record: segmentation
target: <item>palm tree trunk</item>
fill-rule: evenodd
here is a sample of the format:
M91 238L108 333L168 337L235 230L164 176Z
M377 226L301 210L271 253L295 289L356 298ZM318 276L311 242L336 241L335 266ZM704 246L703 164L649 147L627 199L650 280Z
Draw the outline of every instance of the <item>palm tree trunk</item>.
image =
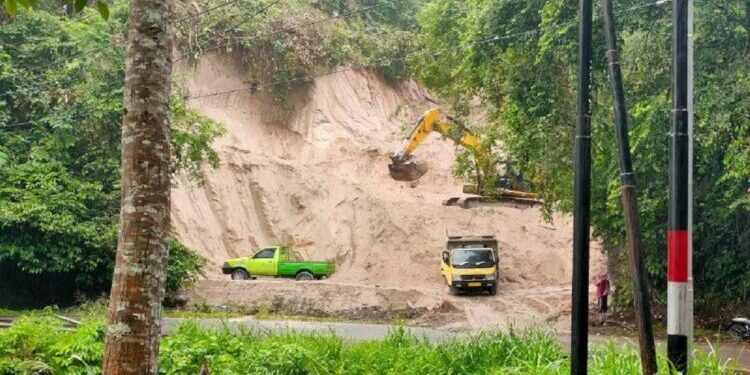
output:
M173 0L132 0L130 7L128 39L130 43L126 59L123 127L122 132L122 190L119 237L114 275L110 299L103 369L103 374L157 374L161 307L165 286L170 218L170 170L169 103L171 74Z

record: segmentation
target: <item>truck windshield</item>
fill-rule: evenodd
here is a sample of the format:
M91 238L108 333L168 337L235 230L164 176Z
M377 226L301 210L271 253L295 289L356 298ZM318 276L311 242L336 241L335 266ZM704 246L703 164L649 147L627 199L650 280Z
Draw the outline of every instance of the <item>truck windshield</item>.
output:
M453 253L452 265L456 268L465 268L488 267L494 266L495 262L493 254L491 249L455 249Z

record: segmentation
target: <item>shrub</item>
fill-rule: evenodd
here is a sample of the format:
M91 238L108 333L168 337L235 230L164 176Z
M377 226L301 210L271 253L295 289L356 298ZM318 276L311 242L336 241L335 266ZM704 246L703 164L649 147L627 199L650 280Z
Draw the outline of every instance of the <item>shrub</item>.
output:
M568 374L570 370L569 359L562 351L554 335L533 330L505 333L489 332L467 337L434 343L416 336L405 328L394 329L384 340L349 342L329 333L287 333L275 334L225 327L217 329L203 329L195 322L186 322L162 341L160 373L165 374L196 374L205 363L213 374L484 374ZM88 318L73 332L65 332L60 322L46 313L21 318L9 329L0 332L0 374L45 373L74 374L98 374L102 358L104 334L103 320L93 317ZM639 374L639 359L634 349L611 344L593 349L588 366L592 374ZM728 374L732 371L713 354L697 351L691 362L691 374ZM664 355L659 358L660 374L669 374Z

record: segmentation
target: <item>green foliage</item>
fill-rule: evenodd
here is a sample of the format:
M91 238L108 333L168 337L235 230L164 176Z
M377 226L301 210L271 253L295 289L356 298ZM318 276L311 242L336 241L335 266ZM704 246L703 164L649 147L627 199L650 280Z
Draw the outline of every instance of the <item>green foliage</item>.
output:
M214 168L218 167L220 161L218 154L211 146L215 139L226 134L226 129L222 126L217 126L216 122L199 114L188 107L182 97L173 94L171 103L172 147L172 155L171 166L174 172L181 172L199 182L204 178L202 167L206 164Z
M378 70L389 79L401 79L408 76L408 69L402 57L417 47L415 38L416 22L414 17L421 1L415 0L384 2L374 0L338 1L322 1L290 0L280 4L272 0L259 0L246 4L242 2L221 8L222 12L205 13L189 24L179 25L176 31L179 49L192 58L200 57L203 53L234 54L243 60L249 74L245 81L259 92L269 92L279 103L309 83L310 76L327 74L341 65L363 66ZM213 5L210 0L202 3L178 3L178 13L188 15Z
M105 327L101 320L93 317L85 319L80 326L71 333L66 331L62 321L47 313L29 315L16 320L11 328L0 332L0 374L35 374L58 373L88 375L101 373L100 369L104 348L103 344Z
M541 193L548 214L553 208L569 212L572 208L573 143L576 107L577 60L576 7L562 0L497 0L461 3L450 0L430 1L419 14L421 44L432 46L441 53L412 60L412 68L423 83L451 102L459 116L467 113L469 101L479 96L489 112L489 131L497 130L503 150L530 188ZM750 113L745 102L750 95L748 32L750 28L750 3L721 0L710 4L696 3L695 100L694 271L697 303L710 306L716 302L746 301L750 272L750 195L746 193L750 176ZM641 0L619 1L617 19L626 94L628 100L631 144L638 189L646 264L657 301L665 300L666 238L668 189L668 130L670 126L671 23L669 6L639 7ZM617 249L625 241L610 89L606 73L605 51L601 20L597 17L594 29L592 100L592 155L593 159L592 226L595 234L608 248ZM627 289L630 285L628 276L615 279L619 292L614 295L621 304L629 304ZM459 154L459 173L466 172L466 155Z
M99 17L69 19L49 11L24 12L0 29L0 267L19 276L11 280L3 280L2 288L13 289L20 285L45 289L56 282L74 285L82 292L95 293L108 290L116 247L120 201L120 142L123 105L124 60L124 39L128 4L120 0L110 6L111 17L107 23ZM218 164L218 156L211 146L213 140L224 133L223 127L189 109L179 95L173 95L172 136L174 173L183 173L200 180L202 165L206 162L214 167ZM50 280L46 283L27 282L31 280ZM66 291L67 299L72 300L71 291ZM38 303L59 303L58 299Z
M10 17L16 17L19 6L29 9L38 4L38 0L0 0L0 4L2 4L5 11ZM108 19L109 15L109 7L107 3L100 0L98 0L92 4L95 4L97 10L104 19ZM81 12L89 4L89 0L76 0L72 1L60 1L69 5L72 5L76 12Z
M160 373L165 374L197 374L205 363L212 374L433 374L566 374L570 372L568 356L563 353L554 336L532 330L506 333L486 333L463 339L456 339L433 343L415 336L406 329L396 328L383 341L347 342L332 334L303 334L299 333L271 334L249 331L237 331L226 328L215 330L200 328L196 323L186 322L162 341L160 352ZM86 318L82 325L72 333L63 332L61 322L44 314L19 319L12 328L0 332L0 374L22 374L33 368L52 369L54 373L77 374L99 374L103 351L104 327L102 319ZM640 362L633 348L619 347L611 343L606 346L594 348L590 357L590 373L595 374L640 374ZM697 350L691 362L690 374L728 374L732 371L712 353ZM665 356L659 356L660 374L668 374Z
M167 272L166 288L167 292L175 292L180 289L188 287L196 280L199 275L204 275L202 270L207 261L174 239L171 239L169 246L169 262Z

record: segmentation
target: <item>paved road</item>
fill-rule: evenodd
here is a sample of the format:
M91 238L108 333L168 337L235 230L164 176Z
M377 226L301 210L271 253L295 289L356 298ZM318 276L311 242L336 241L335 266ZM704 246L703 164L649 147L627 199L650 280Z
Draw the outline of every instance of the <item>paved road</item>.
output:
M264 332L296 332L307 333L311 332L332 333L349 340L374 340L383 339L395 326L380 324L348 323L334 322L313 322L274 320L260 320L249 317L225 319L196 319L198 324L207 328L218 328L227 327L232 330L248 329ZM742 372L750 374L750 364L750 345L737 343L725 343L718 347L714 347L719 353L722 360L734 359ZM407 327L410 331L419 337L423 337L436 342L453 338L468 337L472 332L458 332L440 329L417 327ZM637 346L637 341L629 338L593 335L589 340L591 345L602 345L613 340L620 344ZM163 318L163 333L167 334L175 329L179 323L185 320L181 318ZM562 347L566 350L570 347L570 338L569 333L562 333L557 336ZM710 352L712 346L698 342L696 346ZM657 341L657 348L664 350L665 343Z
M307 333L311 332L332 333L345 339L361 341L383 339L391 331L397 327L381 324L329 322L315 322L272 320L260 320L249 317L243 317L224 320L216 319L196 319L199 325L209 328L222 328L226 326L232 330L248 329L264 332L296 332ZM409 327L410 331L418 337L425 337L432 341L439 341L467 334L437 329L417 327ZM181 318L163 318L162 333L167 334L176 328L179 323L185 320Z

